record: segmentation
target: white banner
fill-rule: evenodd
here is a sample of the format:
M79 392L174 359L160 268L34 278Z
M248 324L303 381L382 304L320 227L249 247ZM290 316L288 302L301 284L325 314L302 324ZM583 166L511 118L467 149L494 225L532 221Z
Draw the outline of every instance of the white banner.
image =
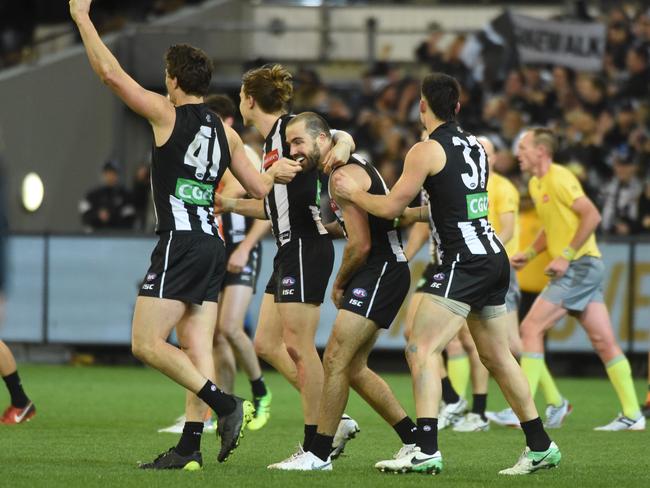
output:
M567 21L553 21L513 14L510 15L511 22L520 64L543 63L566 66L579 71L599 71L602 67L606 42L606 26L601 23L590 23Z

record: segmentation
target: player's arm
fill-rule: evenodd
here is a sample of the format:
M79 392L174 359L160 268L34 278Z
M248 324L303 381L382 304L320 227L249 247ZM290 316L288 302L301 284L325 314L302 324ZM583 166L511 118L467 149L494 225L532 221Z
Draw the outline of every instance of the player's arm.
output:
M515 212L510 211L498 214L499 223L500 223L501 232L496 235L505 246L514 236L515 222Z
M400 216L408 205L419 193L426 178L430 174L436 174L443 168L446 161L446 156L440 144L435 141L420 142L414 145L407 154L402 174L391 191L388 195L371 195L364 191L351 179L337 172L333 177L338 191L337 195L351 201L373 215L388 219L393 219Z
M249 257L251 251L266 234L270 231L271 225L270 221L260 220L255 220L245 237L237 246L231 254L227 264L227 270L232 273L240 273L248 261Z
M276 162L266 173L260 174L248 157L243 143L239 135L230 127L224 126L231 153L231 163L230 168L233 174L241 184L248 194L257 199L264 198L271 190L275 182L285 184L291 181L297 172L301 171L301 167L298 162L283 158Z
M428 222L430 214L429 207L427 206L420 206L418 207L407 207L402 214L398 219L398 223L400 227L406 227L412 224L420 222Z
M342 262L333 284L332 299L338 308L344 290L351 278L366 261L371 247L371 240L367 213L352 202L342 198L337 198L337 203L343 214L343 218L346 223L347 237L347 242L343 252ZM345 172L349 177L354 179L361 188L368 188L370 184L369 178L363 169L357 166L345 166L337 170L337 172ZM335 191L335 183L332 187Z
M331 170L344 164L349 160L350 156L354 151L356 147L353 139L351 135L344 131L338 130L333 130L331 131L333 146L327 154L323 162L323 171L328 174L332 171Z
M602 219L599 211L590 199L585 196L581 196L574 201L570 209L579 217L579 226L569 244L570 248L576 251L582 247L590 236L595 232Z
M71 16L77 26L89 60L92 68L101 80L136 113L146 118L152 125L157 144L164 142L173 128L175 120L175 109L171 102L165 97L157 93L145 89L126 73L117 60L101 39L90 18L89 13L91 0L70 0L69 5Z
M407 243L404 250L406 256L409 261L414 257L427 241L430 233L429 224L422 222L417 222L412 227L408 237Z
M264 208L264 204L263 200L251 199L233 198L223 197L217 193L214 196L214 210L215 214L229 213L232 212L245 216L267 221L268 217Z
M329 235L333 238L341 238L345 237L345 235L342 228L337 220L333 220L333 221L323 225L327 231Z
M246 191L228 168L223 174L221 178L220 183L222 185L220 193L221 196L227 198L241 198L246 195Z
M545 230L542 228L534 240L528 248L522 252L518 252L511 257L510 261L513 267L517 270L521 269L539 254L546 250L547 244Z

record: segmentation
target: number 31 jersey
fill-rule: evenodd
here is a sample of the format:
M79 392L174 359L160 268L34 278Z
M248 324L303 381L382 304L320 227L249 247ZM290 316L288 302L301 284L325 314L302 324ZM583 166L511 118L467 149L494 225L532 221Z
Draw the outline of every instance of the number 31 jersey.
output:
M213 209L214 192L224 172L230 164L230 152L225 132L221 120L203 104L188 104L176 107L176 119L173 131L167 142L159 147L154 146L152 153L151 185L156 219L156 232L181 231L196 231L218 236Z
M488 167L486 154L483 148L474 136L465 132L455 123L449 122L440 126L430 134L429 139L437 141L446 152L446 164L438 174L426 178L424 186L429 198L430 222L432 237L436 243L442 264L448 264L472 256L505 253L504 248L487 219L488 209L488 196L487 191Z

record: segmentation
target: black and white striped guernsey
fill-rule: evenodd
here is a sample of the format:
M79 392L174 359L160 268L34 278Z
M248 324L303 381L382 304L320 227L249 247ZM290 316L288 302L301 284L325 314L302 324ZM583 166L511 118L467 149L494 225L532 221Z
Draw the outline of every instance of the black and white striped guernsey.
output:
M322 223L320 212L320 192L321 188L318 170L314 167L311 171L298 173L288 185L276 184L264 200L266 216L272 221L272 230L279 247L297 238L314 237L328 234ZM285 137L286 125L294 115L283 115L276 122L265 140L263 160L263 171L267 170L278 160L284 157L289 157L290 151Z
M368 213L368 220L371 242L371 246L367 261L369 262L376 258L383 260L393 260L396 262L407 262L403 249L400 230L395 228L394 221L378 217ZM346 164L355 164L362 167L368 175L371 181L368 193L375 195L387 195L389 191L383 179L375 167L356 154L353 154ZM332 171L328 185L328 191L330 198L330 206L337 220L341 226L347 238L347 233L343 217L343 213L336 203L332 195L331 188L331 175L336 171Z
M224 172L230 164L230 152L225 132L221 120L203 104L187 104L176 108L176 119L173 131L168 141L160 147L153 146L152 155L152 167L151 176L152 194L156 218L156 232L181 231L197 231L213 235L218 235L213 208L214 192Z
M437 246L439 256L443 265L472 256L505 253L504 248L487 219L488 205L487 184L489 173L486 154L476 137L463 131L456 123L448 122L438 127L430 134L429 139L437 141L446 153L446 164L440 173L427 177L423 186L429 197L430 223L432 236Z
M221 235L224 241L227 252L229 252L235 248L245 238L255 219L234 213L224 213L219 216L221 223Z

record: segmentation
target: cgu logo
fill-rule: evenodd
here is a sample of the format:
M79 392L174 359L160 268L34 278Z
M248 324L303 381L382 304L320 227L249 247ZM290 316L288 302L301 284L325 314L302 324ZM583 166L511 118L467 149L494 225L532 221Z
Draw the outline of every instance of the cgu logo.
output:
M479 194L472 194L466 196L468 218L473 219L486 216L488 212L488 193L481 193Z
M192 180L179 178L176 185L176 197L184 202L195 205L204 206L208 206L212 204L213 200L213 195L214 189L213 185L200 183Z

